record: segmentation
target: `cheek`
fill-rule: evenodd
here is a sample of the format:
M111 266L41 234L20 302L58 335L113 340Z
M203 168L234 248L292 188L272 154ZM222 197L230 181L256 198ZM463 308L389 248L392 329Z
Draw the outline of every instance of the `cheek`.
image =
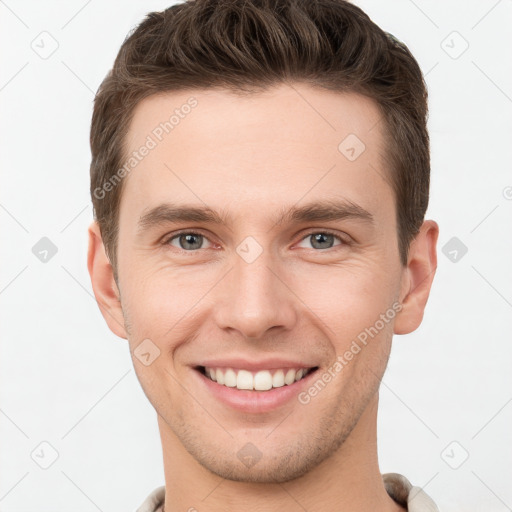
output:
M366 328L372 326L392 305L399 282L398 265L384 264L387 259L383 253L371 250L366 253L364 258L351 257L339 264L320 265L309 262L299 263L281 271L283 280L290 288L288 299L296 310L318 326L331 339L339 339L341 343L350 341ZM171 339L186 338L192 325L215 307L215 295L221 293L222 285L216 286L225 269L214 265L170 267L168 262L155 260L152 264L134 259L123 268L123 308L128 315L134 333L139 339L150 338L157 343L168 344ZM237 297L230 297L233 302Z
M151 338L156 344L165 343L184 334L183 330L200 309L201 299L212 286L208 284L212 278L205 274L200 275L190 269L162 268L157 265L151 268L133 265L124 285L123 308L133 327L133 334L140 339Z
M383 269L367 263L354 262L337 268L333 267L311 272L307 279L301 281L299 276L294 276L294 290L307 307L311 311L323 322L325 331L331 338L339 340L341 344L350 340L366 328L374 325L381 315L387 315L388 320L394 318L393 304L399 292L399 275L396 269Z

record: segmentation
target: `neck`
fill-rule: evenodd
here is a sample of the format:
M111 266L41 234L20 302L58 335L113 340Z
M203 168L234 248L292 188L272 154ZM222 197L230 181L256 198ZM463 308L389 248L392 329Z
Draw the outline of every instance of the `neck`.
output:
M303 509L309 512L329 512L334 511L367 512L377 510L384 512L400 512L405 510L390 498L385 489L378 465L376 430L378 399L377 393L369 403L350 435L332 455L301 477L284 483L271 484L233 481L222 478L203 467L188 453L160 415L158 419L163 450L166 494L165 512L190 511L226 512L243 510L247 512L279 512Z

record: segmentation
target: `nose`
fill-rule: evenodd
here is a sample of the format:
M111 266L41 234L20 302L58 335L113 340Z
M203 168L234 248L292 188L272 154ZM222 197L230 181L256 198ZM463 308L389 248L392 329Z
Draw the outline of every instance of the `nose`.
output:
M271 329L292 330L298 318L298 300L291 290L282 267L272 256L268 250L264 250L255 261L249 262L237 254L233 255L233 267L221 284L217 291L218 295L215 308L215 316L218 327L225 330L236 330L244 337L250 339L263 339Z

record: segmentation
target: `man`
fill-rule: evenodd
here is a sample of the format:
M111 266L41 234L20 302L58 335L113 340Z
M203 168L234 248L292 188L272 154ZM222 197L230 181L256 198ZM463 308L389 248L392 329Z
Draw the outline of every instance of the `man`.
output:
M165 485L154 490L138 510L145 512L206 511L434 511L438 509L429 496L398 473L380 475L377 457L376 428L379 385L388 361L393 334L408 334L420 326L436 267L437 223L424 219L428 198L430 170L426 88L417 63L404 45L372 23L358 7L342 0L198 0L175 5L161 13L150 13L123 44L96 97L91 130L91 191L96 220L89 228L88 268L97 302L111 331L128 340L138 380L157 413L164 458Z

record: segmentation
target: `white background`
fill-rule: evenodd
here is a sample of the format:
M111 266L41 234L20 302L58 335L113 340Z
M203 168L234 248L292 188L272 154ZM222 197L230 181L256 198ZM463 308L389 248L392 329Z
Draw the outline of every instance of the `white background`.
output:
M133 511L154 488L164 484L162 457L155 413L136 380L127 344L109 331L94 300L86 266L87 228L93 217L89 191L89 127L94 93L111 65L127 32L151 10L161 10L171 4L164 1L1 1L0 128L0 205L1 237L0 296L2 316L0 371L0 424L1 444L0 511ZM389 366L382 384L378 439L381 472L400 472L431 495L443 511L501 511L512 510L512 445L510 437L512 422L511 322L512 304L511 238L512 228L512 63L511 0L428 2L424 0L356 1L377 23L407 44L425 72L430 96L432 156L431 199L427 217L437 220L440 226L438 269L422 326L410 336L396 336ZM45 235L59 250L46 264L35 257L31 248ZM32 49L44 30L59 44L57 50L45 60ZM469 249L454 263L441 250L455 236ZM39 462L52 456L46 441L58 452L58 458L47 470L40 467L30 453L44 453Z

